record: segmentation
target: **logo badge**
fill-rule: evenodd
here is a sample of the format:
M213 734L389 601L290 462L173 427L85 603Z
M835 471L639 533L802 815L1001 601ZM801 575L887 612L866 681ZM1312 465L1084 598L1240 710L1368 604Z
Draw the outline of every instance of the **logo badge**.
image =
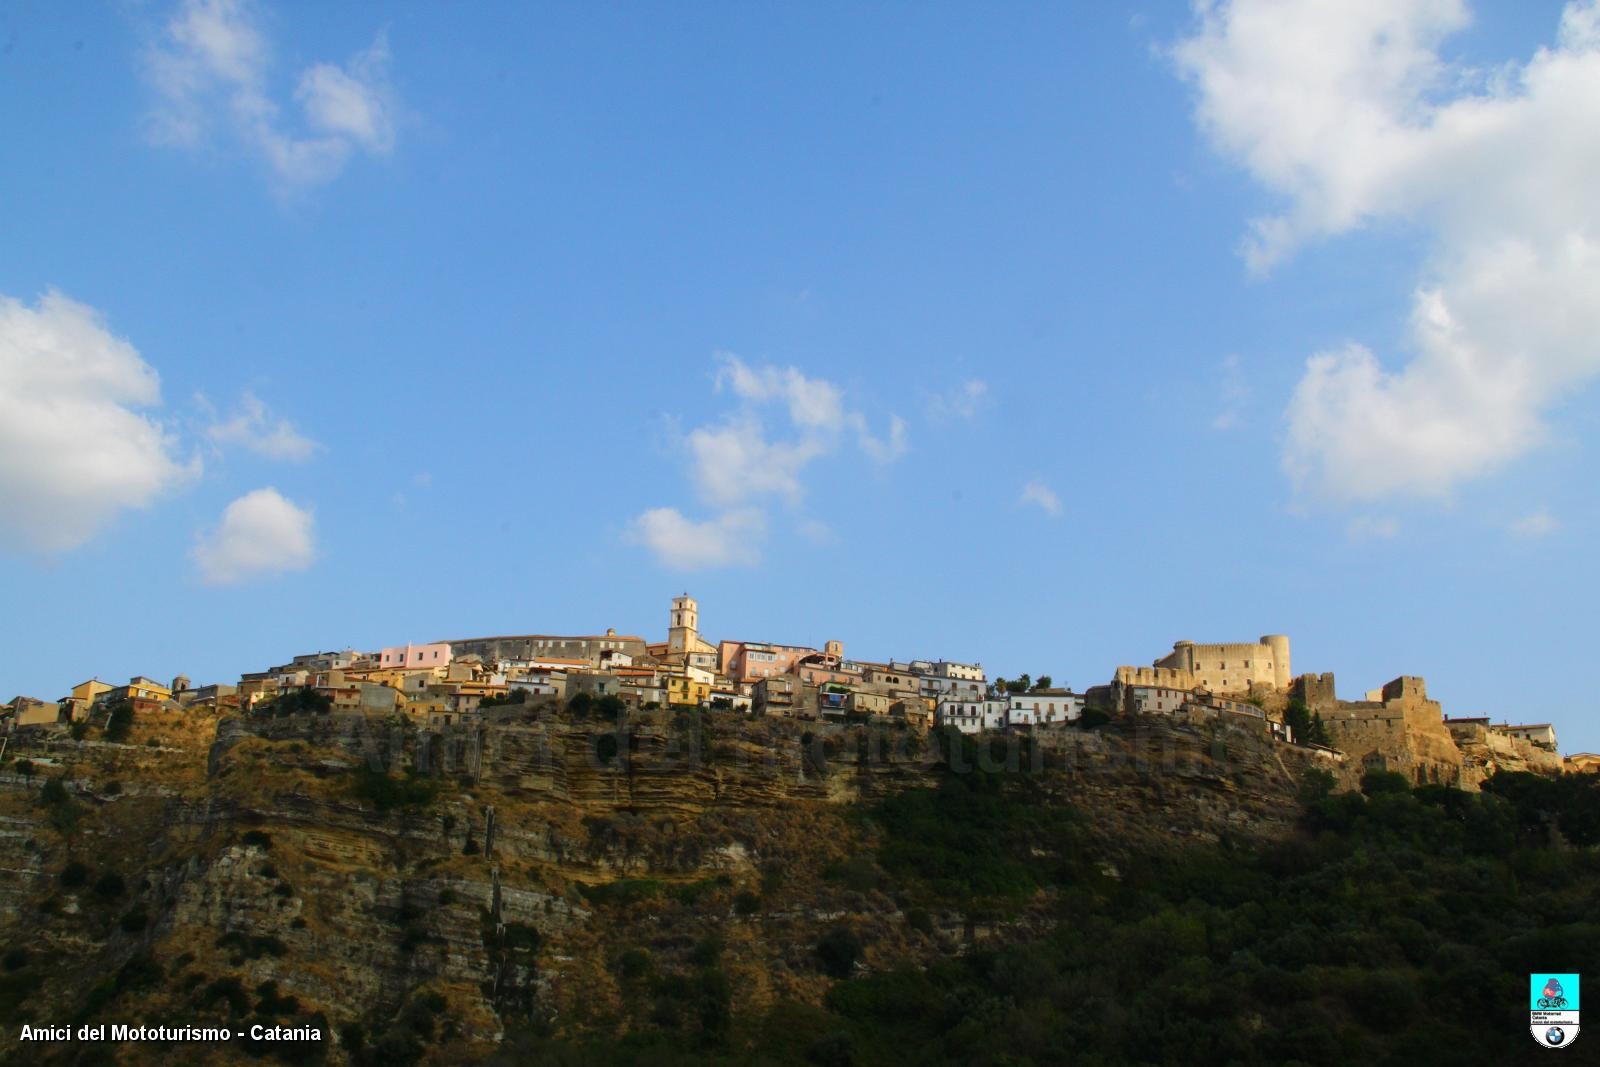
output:
M1537 1042L1547 1048L1563 1048L1573 1043L1579 1033L1579 974L1545 973L1530 974L1530 1030Z

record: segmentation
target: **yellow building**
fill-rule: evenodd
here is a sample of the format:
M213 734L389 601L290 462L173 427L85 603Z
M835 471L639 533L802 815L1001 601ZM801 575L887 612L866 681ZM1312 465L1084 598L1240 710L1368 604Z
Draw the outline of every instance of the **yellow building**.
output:
M72 688L71 693L72 699L86 704L91 704L102 695L111 691L113 687L109 684L96 679L92 679L81 683Z
M67 702L70 718L75 722L87 718L90 709L96 701L113 689L111 685L94 678L74 686Z
M161 702L171 699L173 693L169 687L145 676L134 676L127 685L108 689L104 698L109 701L127 700Z
M679 705L700 706L709 700L711 687L709 683L697 680L686 675L670 675L665 678L667 701L669 705Z

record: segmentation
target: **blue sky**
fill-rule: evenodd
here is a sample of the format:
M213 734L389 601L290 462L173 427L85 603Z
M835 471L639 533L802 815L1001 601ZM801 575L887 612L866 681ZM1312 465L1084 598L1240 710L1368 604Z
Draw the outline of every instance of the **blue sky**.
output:
M0 204L0 585L0 692L55 696L88 675L229 678L311 650L507 632L663 632L671 594L694 592L709 636L815 643L836 637L862 657L950 657L1087 686L1172 644L1290 633L1296 670L1335 671L1347 697L1402 673L1423 674L1449 713L1556 722L1565 750L1600 750L1596 698L1571 681L1594 644L1597 296L1600 17L1591 3L1305 3L1286 5L865 5L543 6L177 4L33 5L0 11Z

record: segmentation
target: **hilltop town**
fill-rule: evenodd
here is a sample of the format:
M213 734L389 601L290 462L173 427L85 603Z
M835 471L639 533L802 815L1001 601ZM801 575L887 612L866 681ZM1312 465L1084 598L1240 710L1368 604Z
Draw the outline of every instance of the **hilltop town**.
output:
M399 645L372 651L311 652L230 683L195 685L182 674L167 684L140 675L119 686L91 678L54 702L19 696L0 709L0 730L70 730L107 706L124 705L133 712L203 708L248 715L293 709L399 715L428 730L494 722L499 706L561 707L598 702L602 709L708 708L829 723L886 722L914 731L953 728L967 734L1034 732L1088 725L1116 716L1161 716L1189 724L1222 722L1257 730L1277 743L1310 749L1348 780L1373 769L1399 772L1415 782L1472 788L1505 767L1551 774L1600 771L1600 755L1583 753L1561 756L1552 723L1496 723L1486 716L1447 717L1420 677L1402 675L1352 701L1338 697L1333 673L1293 675L1288 636L1268 635L1255 642L1202 644L1184 640L1149 666L1118 666L1109 681L1077 691L1054 685L1050 676L989 679L980 664L944 660L874 661L848 658L840 641L825 641L821 648L750 640L709 641L701 634L698 601L686 594L672 598L665 641L608 631L600 635L501 635Z
M1204 990L1317 983L1346 1019L1332 1053L1389 1040L1393 1019L1371 1004L1367 973L1320 962L1326 953L1388 953L1384 993L1438 980L1430 961L1484 950L1430 939L1470 935L1486 946L1544 935L1551 914L1580 923L1572 879L1594 868L1600 793L1595 757L1559 756L1552 727L1446 717L1417 677L1400 677L1356 700L1339 699L1331 674L1294 674L1287 636L1233 644L1179 643L1148 666L1124 665L1080 692L1043 677L990 678L978 663L851 659L837 641L814 647L702 638L697 603L673 599L664 641L621 634L496 636L303 655L227 683L85 681L58 701L13 700L0 739L0 895L8 946L0 973L0 1062L83 1063L76 1042L18 1037L18 1027L72 1021L231 1028L256 1056L275 1051L258 1033L299 1033L290 1061L357 1065L481 1062L607 1062L609 1042L688 1051L648 1062L749 1062L772 1033L798 1048L773 1062L902 1062L824 1054L849 1026L864 1044L884 1018L923 1020L932 1005L959 1002L931 984L883 999L864 1023L852 1005L886 983L957 979L963 1006L1001 972L983 963L1050 945L1063 970L1005 966L1029 987L1044 973L1062 1004L1074 1001L1080 959L1110 988L1130 957L1201 976ZM1441 935L1391 910L1405 893L1446 915L1476 909ZM116 1063L171 1063L169 1046L130 1039L117 1047ZM1257 1039L1259 1027L1230 1021L1259 1006L1253 995L1213 1020ZM1070 1038L1050 1036L1017 1062L1047 1062ZM1293 1035L1262 1060L1287 1063L1304 1049ZM1505 909L1499 887L1515 880L1527 908Z

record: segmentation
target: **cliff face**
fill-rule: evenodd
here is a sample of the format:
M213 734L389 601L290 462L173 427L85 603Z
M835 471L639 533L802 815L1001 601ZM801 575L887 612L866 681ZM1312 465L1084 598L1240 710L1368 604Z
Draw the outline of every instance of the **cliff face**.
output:
M272 1021L347 1030L319 1053L341 1063L355 1044L423 1047L443 1063L486 1055L511 1025L616 1031L634 1012L627 961L639 952L658 973L689 967L712 944L729 976L734 1012L785 999L816 1002L830 985L815 956L819 928L846 921L863 936L866 966L955 952L986 931L958 913L909 922L891 886L848 873L874 849L878 828L858 814L876 798L935 783L942 773L913 735L852 730L831 737L805 724L709 713L700 721L647 716L620 736L604 726L520 716L465 732L424 734L407 725L344 715L254 722L156 714L140 719L126 744L42 734L16 744L0 773L0 927L17 951L5 958L6 1016L0 1054L21 1063L70 1055L69 1046L18 1046L17 1027L77 1020L182 1023ZM1042 786L1040 802L1076 807L1112 872L1119 854L1147 842L1279 837L1293 832L1301 758L1245 733L1204 733L1152 720L1094 731L1060 730L1011 751L1017 773L1030 769ZM160 1046L126 1045L116 1055L129 1064L171 1058Z
M1500 771L1558 774L1565 772L1561 756L1521 738L1514 737L1477 722L1451 722L1448 728L1461 755L1463 767L1463 782L1475 786Z

